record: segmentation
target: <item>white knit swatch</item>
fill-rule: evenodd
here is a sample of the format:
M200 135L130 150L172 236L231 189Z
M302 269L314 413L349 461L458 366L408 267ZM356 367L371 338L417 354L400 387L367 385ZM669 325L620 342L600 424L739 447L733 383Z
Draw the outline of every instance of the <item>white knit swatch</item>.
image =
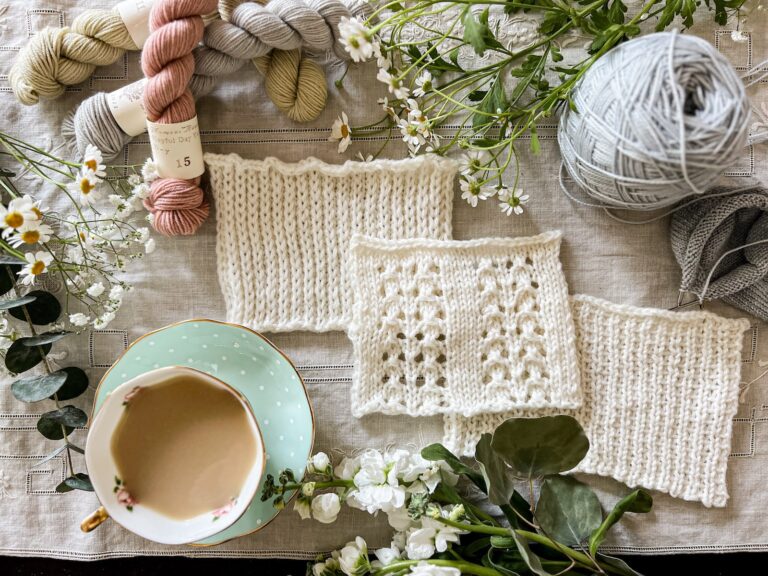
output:
M487 414L470 418L445 415L445 445L461 455L472 455L481 434L493 431L505 418L539 416L560 413L570 414L582 423L591 446L587 456L574 471L612 477L628 485L655 489L686 500L701 501L707 506L724 506L727 500L726 471L731 445L732 420L737 410L740 381L742 334L750 325L746 319L727 319L705 312L675 312L618 305L586 296L575 296L572 301L585 403L576 411L524 410L503 414Z
M569 306L566 283L559 260L560 232L552 232L529 238L498 238L467 241L391 240L357 237L352 239L351 274L354 292L354 309L350 337L354 346L355 368L352 391L352 413L356 416L376 412L417 416L453 413L468 416L488 411L498 412L518 407L576 407L582 404L574 329Z
M227 310L227 320L261 331L284 331L299 330L322 331L346 329L351 318L352 288L346 274L350 238L356 233L389 238L424 237L438 239L450 238L455 168L453 161L435 156L425 156L404 160L381 160L330 165L312 157L293 165L276 159L246 160L237 155L206 154L216 210L218 274Z

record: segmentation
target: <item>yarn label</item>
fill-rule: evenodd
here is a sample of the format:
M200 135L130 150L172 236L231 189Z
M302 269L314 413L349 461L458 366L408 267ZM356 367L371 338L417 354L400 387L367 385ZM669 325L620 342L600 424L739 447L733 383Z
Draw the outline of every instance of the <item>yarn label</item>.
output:
M159 175L164 178L193 179L203 174L204 170L203 154L197 116L185 122L171 124L164 124L147 122L148 130L153 156Z
M143 95L146 79L142 79L107 95L107 102L111 112L116 122L123 132L132 137L146 132L146 117L143 105Z
M125 0L116 5L116 9L120 16L131 38L138 48L142 48L150 34L149 23L149 16L154 0Z

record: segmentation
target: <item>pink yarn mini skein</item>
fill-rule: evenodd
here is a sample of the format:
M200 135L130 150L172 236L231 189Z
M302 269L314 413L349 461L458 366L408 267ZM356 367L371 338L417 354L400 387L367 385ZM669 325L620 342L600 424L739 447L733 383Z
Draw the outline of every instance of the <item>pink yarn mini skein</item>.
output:
M191 120L196 114L194 98L187 86L194 72L193 49L203 40L204 26L201 15L213 12L217 8L218 0L156 0L150 14L150 35L143 49L141 62L143 71L148 80L143 95L143 100L148 120L156 123L173 124ZM192 180L160 178L152 182L150 193L144 204L153 216L153 227L163 235L193 235L207 217L210 207L197 177Z

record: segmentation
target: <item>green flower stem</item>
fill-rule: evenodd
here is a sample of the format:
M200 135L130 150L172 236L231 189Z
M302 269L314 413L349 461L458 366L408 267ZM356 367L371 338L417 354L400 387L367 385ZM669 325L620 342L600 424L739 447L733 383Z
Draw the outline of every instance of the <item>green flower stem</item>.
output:
M477 576L502 576L501 573L494 569L480 565L464 561L444 560L428 559L430 560L405 560L392 563L381 569L373 571L370 574L378 576L392 573L396 573L409 568L422 562L441 567L450 567L459 569L462 574L471 574Z
M346 480L338 479L338 480L319 482L315 482L315 490L319 490L338 487L343 488L350 488L354 486L353 480ZM300 490L305 483L290 483L283 486L284 490Z

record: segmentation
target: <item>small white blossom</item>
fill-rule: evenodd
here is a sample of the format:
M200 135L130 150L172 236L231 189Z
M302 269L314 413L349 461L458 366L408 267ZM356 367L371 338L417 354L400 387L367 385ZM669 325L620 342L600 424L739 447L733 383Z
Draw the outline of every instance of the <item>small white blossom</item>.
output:
M382 49L380 42L373 42L373 53L376 58L378 68L387 70L391 68L392 64L390 59L387 54L385 50Z
M156 243L154 239L155 238L149 238L144 244L145 253L150 254L156 249Z
M413 93L414 96L419 97L423 96L432 90L432 86L433 78L430 72L425 70L416 78L415 82L416 88Z
M357 537L355 541L347 543L345 547L340 551L339 563L341 570L348 576L361 576L367 573L370 569L370 563L368 558L367 545L363 538Z
M106 167L103 162L103 157L101 151L95 146L91 144L88 144L85 151L83 165L89 170L94 173L97 177L102 179L106 177Z
M149 195L151 190L150 186L144 183L141 183L132 189L132 193L136 199L141 200L146 199Z
M25 256L27 263L18 273L21 279L21 283L28 286L33 284L38 276L46 272L49 266L53 260L53 256L49 253L44 251L39 251L32 253L26 253Z
M156 164L152 158L148 158L143 165L141 170L142 174L143 180L148 184L157 179L159 176Z
M376 561L372 562L372 567L375 569L379 569L387 566L401 559L402 557L402 552L395 542L392 542L388 548L383 548L375 550L374 553L377 559Z
M105 290L105 286L102 282L98 282L93 284L86 290L87 294L93 298L97 298L103 294Z
M524 211L523 206L529 199L529 195L523 194L521 190L516 190L512 191L507 188L503 188L499 190L499 204L501 211L507 215L517 214L518 215L523 214Z
M461 198L467 201L470 206L475 207L477 206L479 200L486 200L494 194L493 189L487 186L482 186L474 177L468 176L460 180L460 186L462 193Z
M86 325L90 321L89 317L82 313L69 314L69 319L70 323L77 327L81 327Z
M121 301L123 297L124 293L124 288L119 285L114 285L111 289L109 293L109 299L116 301Z
M312 569L312 576L336 576L340 570L339 559L339 552L333 551L331 557L323 561L313 564Z
M339 22L338 29L341 43L349 54L354 62L359 62L364 61L372 57L374 49L373 43L371 42L372 34L357 18L342 17Z
M100 195L97 187L101 180L94 172L84 166L72 182L67 185L68 191L76 197L82 206L89 206L99 199Z
M740 30L733 30L731 33L731 38L733 42L740 43L746 43L749 39L749 35Z
M294 504L294 510L298 513L302 520L311 518L311 498L307 498L302 496L300 496L295 499Z
M325 493L317 496L312 500L311 507L313 517L318 521L325 524L333 523L336 519L340 511L340 499L338 494L334 493Z
M472 175L479 171L485 166L487 165L491 155L486 150L471 150L462 155L462 156L459 160L459 172L463 175Z
M411 568L410 575L419 576L461 576L461 572L458 568L446 566L438 566L425 562L420 562Z
M398 125L402 136L403 141L407 143L409 149L416 151L427 141L419 128L419 125L410 121L403 119L401 119Z
M333 124L331 130L331 134L327 140L331 141L339 140L338 149L338 153L343 153L348 147L351 142L351 131L346 113L342 112L341 116L336 119Z
M331 462L327 454L323 452L318 452L312 456L307 466L307 473L317 473L322 474L330 472Z
M389 525L398 532L403 532L412 527L414 523L409 514L407 508L403 507L401 508L397 508L386 513L387 515Z
M405 550L409 559L417 560L430 558L437 552L446 552L449 544L459 542L459 535L467 533L466 531L450 526L424 515L421 519L421 526L409 530L406 535L407 540ZM441 515L446 518L451 514L448 510L442 510Z
M386 70L380 69L377 75L377 79L387 85L390 93L394 94L396 98L404 100L408 98L409 94L409 89L403 86L401 80Z
M135 187L141 184L141 177L137 174L132 174L128 176L127 182L130 186Z

